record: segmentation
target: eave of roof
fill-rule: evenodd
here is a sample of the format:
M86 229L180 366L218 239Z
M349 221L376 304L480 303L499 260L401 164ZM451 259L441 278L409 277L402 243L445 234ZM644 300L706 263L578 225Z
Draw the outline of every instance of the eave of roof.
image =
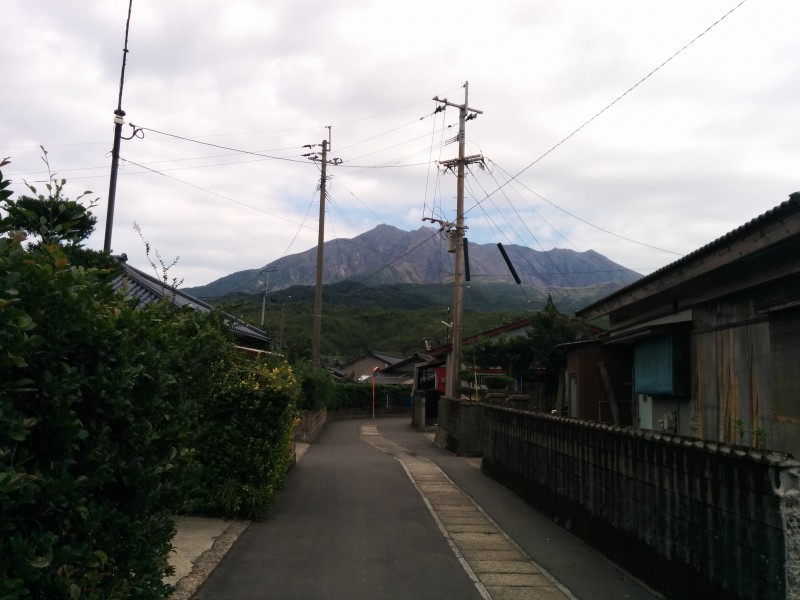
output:
M127 257L117 257L123 269L124 274L114 279L111 285L116 290L124 290L126 297L136 299L140 306L160 301L165 295L171 295L173 303L177 308L186 306L202 312L209 312L214 309L211 305L185 293L126 263ZM272 340L267 333L244 322L230 315L223 313L225 317L225 325L236 334L262 342L267 343Z
M607 303L662 277L695 261L713 252L726 245L745 237L754 231L774 221L784 218L800 209L800 191L790 194L789 199L744 224L696 250L646 276L641 278L579 310L575 314L579 317L597 309Z

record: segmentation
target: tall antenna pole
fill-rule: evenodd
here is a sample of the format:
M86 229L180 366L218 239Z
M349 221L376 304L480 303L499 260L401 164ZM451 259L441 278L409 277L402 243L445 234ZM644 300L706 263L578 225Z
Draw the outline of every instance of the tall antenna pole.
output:
M452 348L446 370L445 396L451 398L460 398L460 381L459 374L461 363L463 324L462 326L464 282L464 187L465 165L475 162L480 162L484 159L479 155L465 157L465 122L474 118L483 111L468 108L468 82L464 83L464 103L459 105L437 97L432 100L459 109L459 159L439 163L448 168L457 167L457 199L455 228L449 232L452 250L455 254L454 277L454 290L452 330Z
M110 252L116 190L121 134L122 126L124 122L125 111L122 108L122 99L126 62L128 50L128 39L133 0L129 0L129 4L125 36L125 45L123 51L123 57L119 89L118 104L117 108L114 112L114 138L112 152L112 159L110 179L104 245L104 252Z

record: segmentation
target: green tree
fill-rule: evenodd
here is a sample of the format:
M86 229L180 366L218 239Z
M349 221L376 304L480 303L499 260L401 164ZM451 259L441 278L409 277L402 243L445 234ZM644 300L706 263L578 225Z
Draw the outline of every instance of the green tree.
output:
M96 219L91 212L96 203L96 199L85 205L81 201L93 192L85 191L73 201L64 195L65 179L59 179L51 171L46 152L42 147L43 156L48 172L48 181L44 184L47 194L39 193L36 187L26 182L25 184L33 196L24 195L14 200L8 191L0 198L0 206L7 213L0 221L0 232L22 231L31 236L38 237L42 244L80 245L94 230Z
M545 308L532 317L527 335L533 356L533 361L532 365L536 373L536 378L545 384L546 393L551 399L555 395L558 385L560 373L566 364L567 351L563 344L588 339L593 335L590 328L585 324L558 311L551 298L548 298Z
M194 400L210 367L198 348L209 354L217 340L199 335L188 338L179 334L210 330L199 314L174 310L165 304L139 309L136 300L127 300L109 284L111 269L74 265L66 249L74 249L90 231L70 226L71 218L53 227L42 222L47 242L23 248L26 235L19 226L29 215L21 209L3 218L6 236L0 237L0 498L0 598L12 600L27 598L97 599L102 598L166 598L172 590L162 581L174 531L174 515L185 489L182 466L189 460ZM5 207L16 207L4 181L0 172L0 199ZM70 205L58 182L58 203Z
M592 334L587 326L559 312L550 297L547 304L529 320L526 336L501 336L494 340L483 340L466 348L463 354L466 363L478 368L503 368L514 378L522 377L526 379L543 383L548 395L554 394L558 385L559 374L566 361L566 349L560 345L586 338Z

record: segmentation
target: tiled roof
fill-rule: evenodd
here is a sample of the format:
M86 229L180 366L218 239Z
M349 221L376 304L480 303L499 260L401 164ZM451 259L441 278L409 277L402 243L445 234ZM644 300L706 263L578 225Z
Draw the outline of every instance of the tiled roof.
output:
M118 258L125 272L111 283L116 290L124 290L126 297L136 298L140 306L159 301L166 295L170 295L175 306L180 307L186 306L202 312L210 312L214 307L169 285L146 273L127 264L125 254ZM236 335L263 343L269 343L271 339L267 333L232 316L225 314L225 322L229 329Z
M349 366L370 357L374 358L388 365L392 365L403 360L402 357L374 351L370 351L369 353L350 360L340 365L340 369L345 369Z
M746 236L772 222L800 210L800 192L791 193L788 199L779 205L696 250L646 276L639 279L593 303L575 312L579 315L603 304L608 301L666 275L670 272L681 268L703 256L709 254L722 247Z

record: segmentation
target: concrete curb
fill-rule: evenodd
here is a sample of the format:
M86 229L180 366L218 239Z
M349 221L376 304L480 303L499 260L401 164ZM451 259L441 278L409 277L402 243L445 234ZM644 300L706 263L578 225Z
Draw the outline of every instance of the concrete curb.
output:
M215 539L210 547L192 560L191 572L179 579L175 585L175 590L171 596L171 600L190 600L195 593L210 575L240 536L250 525L250 521L231 521Z
M191 600L196 592L211 574L233 545L249 526L252 522L198 517L178 517L177 522L177 531L173 541L173 551L170 557L170 563L175 569L175 574L164 581L176 586L170 600ZM295 445L295 462L299 461L308 449L311 444L298 442Z

